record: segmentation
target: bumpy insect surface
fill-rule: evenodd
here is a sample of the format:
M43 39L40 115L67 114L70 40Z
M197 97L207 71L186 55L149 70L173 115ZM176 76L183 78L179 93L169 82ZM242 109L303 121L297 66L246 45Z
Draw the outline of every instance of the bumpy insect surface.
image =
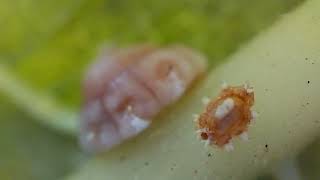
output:
M158 48L146 45L123 49L111 49L102 54L89 70L84 83L85 95L85 102L82 115L80 135L80 141L85 150L92 152L98 152L107 150L124 141L135 136L143 131L150 125L151 121L164 107L177 101L196 79L206 71L206 59L197 53L190 49L182 46L174 46L166 48Z
M254 103L254 92L252 88L245 85L246 86L232 87L225 86L222 91L218 97L212 100L208 99L206 103L206 107L204 112L197 117L196 122L199 135L202 140L206 141L206 144L212 144L216 145L220 147L224 147L228 150L232 150L233 147L230 141L234 137L239 135L246 139L246 134L250 121L256 117L255 112L251 110Z

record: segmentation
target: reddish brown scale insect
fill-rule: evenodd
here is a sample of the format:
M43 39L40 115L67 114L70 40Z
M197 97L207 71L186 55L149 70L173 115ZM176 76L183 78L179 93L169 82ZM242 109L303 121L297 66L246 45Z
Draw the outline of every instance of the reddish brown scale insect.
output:
M153 119L162 109L178 100L197 78L198 78L206 71L206 59L197 53L190 49L182 46L173 46L166 48L161 48L145 45L122 49L112 49L105 52L99 57L97 62L90 68L85 79L84 84L85 103L83 109L80 133L80 142L84 149L90 152L98 152L107 150L140 133L148 127Z
M206 107L205 111L196 118L197 126L199 135L202 140L206 141L206 144L210 145L214 144L220 147L224 147L228 150L232 150L233 147L230 141L234 137L240 135L243 139L247 139L247 134L248 126L251 120L255 118L256 114L255 112L251 110L254 103L254 94L253 89L246 85L242 87L224 87L224 88L218 97L212 100L207 99L205 103L206 103Z

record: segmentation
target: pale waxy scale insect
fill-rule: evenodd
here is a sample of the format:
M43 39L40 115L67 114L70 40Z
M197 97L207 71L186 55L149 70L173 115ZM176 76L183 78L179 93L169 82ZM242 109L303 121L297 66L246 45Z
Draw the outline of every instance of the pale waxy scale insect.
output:
M80 126L80 142L83 148L90 152L98 152L105 151L139 134L149 126L153 118L165 107L177 101L191 85L197 79L206 72L207 63L206 59L196 52L188 48L181 46L173 46L166 48L158 48L147 45L123 49L111 49L105 52L98 58L97 62L90 67L84 82L84 88L85 100Z
M201 140L205 141L205 145L217 145L218 147L222 147L226 150L229 151L233 150L233 146L231 142L232 138L238 136L244 140L248 140L247 132L249 123L257 117L256 113L251 109L254 104L254 92L253 88L248 85L232 87L224 83L221 92L218 97L213 99L205 98L204 97L203 102L206 106L204 112L199 115L195 115L195 120L197 127L197 132Z

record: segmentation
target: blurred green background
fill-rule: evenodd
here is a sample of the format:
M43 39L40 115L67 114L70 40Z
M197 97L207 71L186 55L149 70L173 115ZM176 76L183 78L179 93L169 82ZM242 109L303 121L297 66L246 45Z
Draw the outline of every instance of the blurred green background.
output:
M39 94L39 100L43 94L64 107L78 111L81 103L81 80L86 67L95 56L98 50L106 45L128 46L126 45L148 42L163 45L173 43L182 43L202 51L210 61L210 69L223 62L223 59L257 34L265 29L284 14L298 6L303 0L271 0L267 1L259 0L205 0L201 1L187 0L138 1L132 0L6 0L0 0L0 67L7 72L5 79L17 79L16 83L20 83L32 90L35 94ZM0 82L0 179L16 180L59 179L71 173L75 173L78 166L84 163L88 157L82 153L78 146L75 138L56 131L51 127L33 120L40 118L28 113L29 108L19 102L6 91L1 91L1 87L7 84ZM318 145L305 150L307 155L301 155L299 161L304 176L310 178L319 177L313 169L320 166L320 162L310 156L320 149ZM12 89L12 93L23 94L23 89L16 91ZM41 120L46 122L46 116Z

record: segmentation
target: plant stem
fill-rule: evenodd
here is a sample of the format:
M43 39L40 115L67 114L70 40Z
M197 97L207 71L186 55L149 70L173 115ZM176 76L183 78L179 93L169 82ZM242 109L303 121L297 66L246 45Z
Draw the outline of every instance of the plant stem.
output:
M31 89L25 84L21 81L15 78L15 76L9 71L7 69L5 65L0 64L0 90L12 101L35 117L36 120L63 133L75 135L77 131L77 124L78 114L64 107L59 104L52 98L43 94L41 94Z

